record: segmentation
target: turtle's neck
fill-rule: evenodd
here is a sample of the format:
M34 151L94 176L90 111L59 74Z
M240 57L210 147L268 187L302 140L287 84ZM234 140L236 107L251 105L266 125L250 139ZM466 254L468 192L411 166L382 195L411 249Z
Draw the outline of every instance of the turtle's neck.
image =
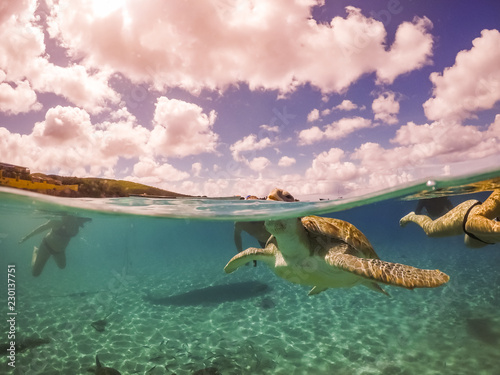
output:
M266 221L266 228L276 239L278 246L278 248L284 256L292 256L299 255L303 256L305 251L309 252L308 247L309 247L307 234L301 222L300 218L291 218L293 219L271 220Z

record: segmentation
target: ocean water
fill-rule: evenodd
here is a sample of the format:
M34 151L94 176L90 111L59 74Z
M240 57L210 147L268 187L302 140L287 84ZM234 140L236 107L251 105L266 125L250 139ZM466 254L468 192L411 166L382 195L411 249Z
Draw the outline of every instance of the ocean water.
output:
M446 194L454 205L468 199L486 200L491 189L500 187L497 172L440 181L422 182L356 198L292 203L193 199L171 200L135 198L98 200L55 198L0 188L0 285L3 321L0 374L88 374L94 372L96 353L104 366L112 367L124 374L191 374L208 367L213 374L492 374L500 374L500 244L475 250L464 247L463 236L429 239L415 224L399 227L399 219L415 208L418 198ZM330 289L318 295L307 296L310 287L293 284L279 278L263 264L245 266L231 274L224 274L223 267L236 253L233 237L234 222L301 216L309 214L338 218L352 223L367 236L381 259L446 272L451 280L439 288L409 290L384 285L391 298L359 286L348 289ZM32 276L30 266L33 246L39 246L46 232L34 236L20 245L19 240L46 221L60 218L62 213L91 218L71 241L66 249L67 267L61 270L50 258L39 278ZM9 323L7 272L14 267L15 272L15 326ZM9 365L8 332L14 333L17 344L14 367ZM244 248L259 245L254 238L244 235Z

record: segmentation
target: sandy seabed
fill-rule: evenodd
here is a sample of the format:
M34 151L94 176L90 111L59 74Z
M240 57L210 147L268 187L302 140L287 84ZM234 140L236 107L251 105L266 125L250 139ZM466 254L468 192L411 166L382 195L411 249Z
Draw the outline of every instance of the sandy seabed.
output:
M213 264L203 259L203 264L194 262L160 273L138 268L132 272L114 272L112 277L95 281L90 285L40 285L35 289L23 287L19 291L18 336L49 338L49 343L17 353L15 370L7 366L7 358L1 358L1 366L13 374L53 375L58 374L91 374L95 366L95 355L99 354L102 365L115 368L123 374L190 374L202 368L215 367L222 374L360 374L366 375L385 374L494 374L498 369L500 338L499 289L490 285L491 279L454 272L452 279L445 287L411 291L387 286L392 299L359 286L349 290L329 290L317 296L307 297L308 288L291 284L278 278L263 265L245 267L230 275L223 274L220 260L213 260ZM248 287L242 299L230 288L237 289L241 282ZM153 304L146 296L164 296L163 304ZM100 332L91 323L105 320L104 330ZM178 300L168 296L184 296ZM217 290L224 294L217 299ZM467 282L460 281L463 275Z

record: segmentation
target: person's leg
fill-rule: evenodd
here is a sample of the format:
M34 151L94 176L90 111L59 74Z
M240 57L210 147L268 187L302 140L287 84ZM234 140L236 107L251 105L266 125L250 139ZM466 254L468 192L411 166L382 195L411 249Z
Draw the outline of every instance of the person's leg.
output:
M434 237L442 237L462 234L463 230L462 226L465 215L470 207L478 201L470 200L460 204L438 219L434 220L425 215L417 215L413 212L409 213L400 220L400 224L403 228L408 222L413 222L420 226L423 229L427 236Z
M32 271L32 275L35 277L39 276L43 270L44 267L51 254L50 253L47 248L44 239L38 248L35 245L33 253L31 265Z
M472 234L480 240L476 240L478 246L481 242L492 243L496 243L500 242L500 222L496 219L500 214L500 190L495 190L484 203L473 210L469 216L465 228L467 232ZM475 242L469 239L468 244Z
M492 220L500 216L500 189L492 192L490 196L486 199L482 205L476 209L475 214L479 215Z
M60 269L64 269L66 266L66 259L65 252L64 250L58 253L54 253L52 254L55 261L57 265Z

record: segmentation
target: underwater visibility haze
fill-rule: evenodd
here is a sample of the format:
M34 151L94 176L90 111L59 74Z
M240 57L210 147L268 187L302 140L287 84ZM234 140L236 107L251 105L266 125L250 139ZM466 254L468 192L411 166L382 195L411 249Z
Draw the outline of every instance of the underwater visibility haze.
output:
M96 354L103 366L114 368L122 374L192 374L204 368L206 374L498 374L500 346L500 248L498 244L472 250L463 245L463 236L429 239L417 225L399 226L399 219L415 208L419 198L445 194L454 206L468 199L486 200L492 189L500 187L497 173L410 185L359 198L291 203L281 202L232 200L119 198L115 199L73 199L49 197L0 188L0 260L3 320L2 349L8 344L7 275L9 267L15 267L15 370L9 365L8 346L0 358L1 373L49 375L60 374L88 374L96 371ZM263 262L251 263L230 274L224 273L224 267L236 253L233 236L235 221L254 221L305 216L311 214L345 220L365 234L382 260L445 272L451 279L441 287L410 290L384 285L390 297L363 287L329 289L317 295L308 296L309 287L291 283L278 277ZM67 246L65 268L61 270L51 256L38 278L32 275L30 264L34 247L50 246L42 242L46 232L25 236L49 220L58 220L69 215L88 218L76 231ZM243 233L243 249L260 246L256 239Z

